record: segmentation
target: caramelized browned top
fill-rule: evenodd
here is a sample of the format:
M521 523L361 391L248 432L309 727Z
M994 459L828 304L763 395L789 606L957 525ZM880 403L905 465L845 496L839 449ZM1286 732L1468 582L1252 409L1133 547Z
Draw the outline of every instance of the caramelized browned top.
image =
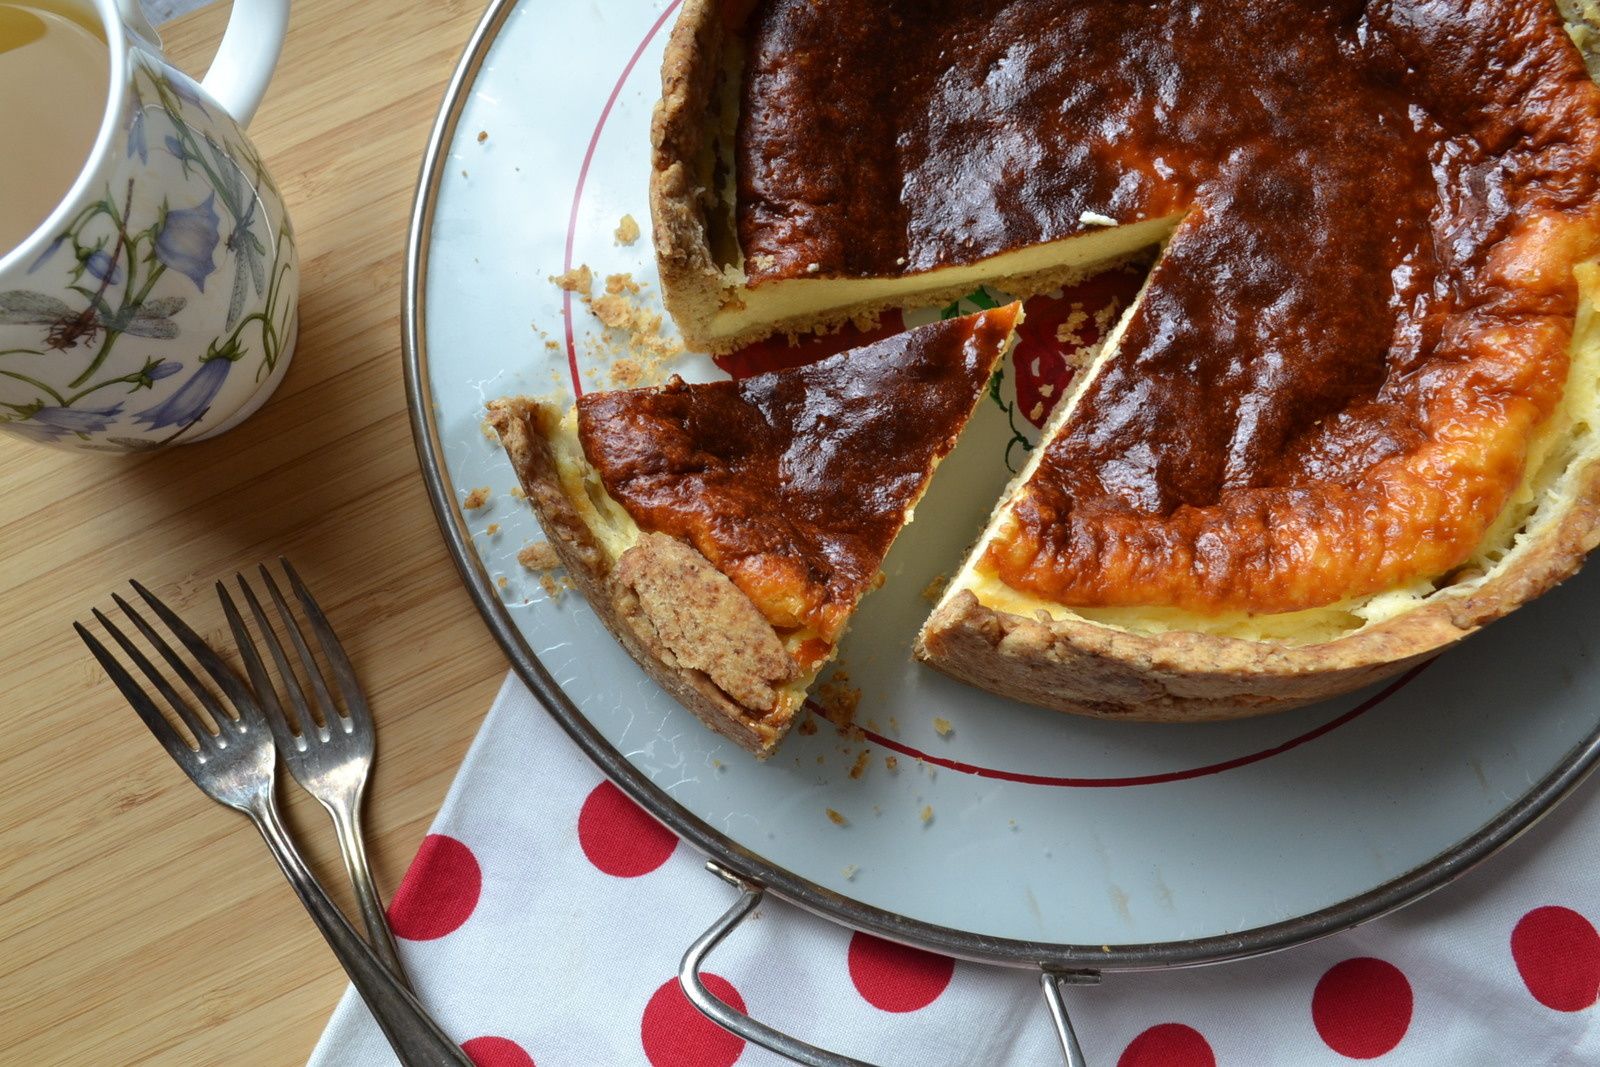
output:
M925 487L934 464L950 450L992 374L1017 318L1017 304L1001 309L932 324L805 366L732 381L688 385L677 379L661 388L584 395L578 402L580 442L607 489L642 528L686 539L738 584L774 625L786 629L809 625L824 641L835 641L859 598L874 583L884 556Z
M1600 99L1549 0L1235 0L1147 4L1091 0L764 0L752 15L738 149L740 237L754 284L787 277L913 274L1083 232L1084 211L1128 221L1184 214L1121 343L1028 484L987 564L1011 584L1069 604L1169 604L1204 610L1284 611L1331 602L1447 571L1469 556L1521 475L1527 437L1560 398L1575 298L1570 265L1594 253L1600 225Z

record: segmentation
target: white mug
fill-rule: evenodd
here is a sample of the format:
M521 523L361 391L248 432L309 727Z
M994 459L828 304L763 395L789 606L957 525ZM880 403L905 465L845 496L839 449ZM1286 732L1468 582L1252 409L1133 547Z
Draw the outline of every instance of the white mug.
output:
M290 0L235 0L221 47L204 80L197 84L168 63L136 0L77 0L97 18L109 47L109 95L87 163L43 223L16 247L0 250L0 431L57 446L123 453L197 441L234 427L266 401L287 368L297 337L298 257L282 198L243 131L264 94L286 30Z

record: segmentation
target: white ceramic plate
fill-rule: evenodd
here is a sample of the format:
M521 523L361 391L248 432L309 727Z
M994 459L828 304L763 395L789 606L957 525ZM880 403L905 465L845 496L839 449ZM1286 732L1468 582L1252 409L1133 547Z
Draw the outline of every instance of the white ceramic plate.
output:
M1599 566L1432 664L1382 687L1292 713L1216 726L1152 726L1089 721L1010 703L952 682L910 661L909 643L930 605L920 594L934 576L953 571L1005 480L1006 414L988 401L887 562L888 586L869 597L842 652L870 737L854 742L830 728L791 736L771 761L760 765L704 728L642 675L576 593L553 598L515 560L518 549L541 536L502 452L481 430L484 401L509 393L572 393L574 364L587 389L608 376L590 315L546 280L572 264L630 274L656 292L646 196L648 125L674 2L622 0L602 5L524 1L492 10L460 71L424 175L413 239L408 360L419 448L445 531L491 626L528 680L596 760L650 810L701 848L784 895L850 924L953 953L1000 961L1124 968L1207 961L1283 946L1381 913L1443 882L1523 829L1585 774L1596 753L1600 652L1590 609L1600 588ZM612 232L627 213L646 231L634 246L618 246ZM491 506L464 516L459 501L475 486L492 489ZM691 356L674 367L689 378L719 375L709 360ZM870 749L865 775L850 774L863 748Z

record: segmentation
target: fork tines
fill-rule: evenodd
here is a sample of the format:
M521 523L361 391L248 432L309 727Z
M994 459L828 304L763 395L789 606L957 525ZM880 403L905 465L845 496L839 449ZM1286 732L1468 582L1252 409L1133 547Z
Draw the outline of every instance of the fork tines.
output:
M258 596L242 574L235 579L275 666L296 716L291 722L278 698L256 644L226 587L219 581L216 587L254 689L263 701L269 722L282 745L304 751L309 734L325 742L334 728L347 733L370 722L370 715L351 662L317 602L286 558L278 560L321 648L343 701L343 710L331 695L327 680L275 578L264 564L259 567L260 577L312 691L308 695Z
M231 714L155 626L121 596L113 593L112 600L194 698L192 703L106 613L93 608L93 617L166 702L190 736L186 738L162 712L155 700L114 654L84 625L74 621L73 628L164 748L191 775L244 739L254 727L265 726L249 689L227 663L200 636L139 582L131 581L132 587L234 707Z

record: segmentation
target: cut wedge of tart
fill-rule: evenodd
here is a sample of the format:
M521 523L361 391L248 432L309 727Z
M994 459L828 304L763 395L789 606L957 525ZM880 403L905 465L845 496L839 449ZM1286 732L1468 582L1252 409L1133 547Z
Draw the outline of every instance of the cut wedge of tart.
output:
M917 654L941 670L1006 695L1069 711L1149 719L1221 718L1273 710L1351 689L1433 654L1573 573L1600 536L1594 261L1600 250L1600 95L1552 0L1214 0L1154 6L1108 0L687 0L664 62L651 191L666 303L689 342L717 351L774 331L805 331L990 284L1026 296L1157 241L1162 248L1141 295L1058 409L1041 443L922 634Z
M585 394L569 412L543 401L515 397L490 404L490 417L553 547L600 617L651 676L713 729L760 756L767 756L788 729L818 671L832 658L860 598L879 581L882 560L970 416L1012 340L1021 307L1016 305L938 322L807 365L737 380Z

